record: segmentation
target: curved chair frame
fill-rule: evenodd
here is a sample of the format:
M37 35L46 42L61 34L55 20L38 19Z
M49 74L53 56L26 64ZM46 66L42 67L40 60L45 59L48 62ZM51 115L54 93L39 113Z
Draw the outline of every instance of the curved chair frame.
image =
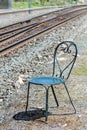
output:
M41 85L45 87L46 93L46 112L45 117L46 115L45 121L47 121L48 117L48 98L49 88L53 89L52 90L53 95L57 106L59 106L58 102L54 89L53 85L60 84L62 83L64 86L68 95L70 102L74 110L74 113L76 113L76 110L71 98L65 82L66 82L66 81L69 77L71 73L73 67L77 57L77 48L76 44L70 41L64 41L60 43L60 45L59 43L55 49L54 54L53 69L53 73L51 77L47 76L48 77L36 77L29 79L28 80L28 84L27 99L25 112L27 112L29 99L29 94L30 84L32 84ZM60 68L62 67L59 62L58 59L59 61L59 57L57 60L57 54L58 52L58 56L62 50L63 54L64 55L68 54L68 57L71 53L72 57L72 58L70 62L62 69ZM59 75L55 75L55 71L56 63L57 63L59 70ZM63 73L68 69L68 75L67 73L67 75L63 75L65 74ZM73 49L75 51L72 51L72 47ZM44 86L45 84L46 86L46 87ZM68 68L70 67L70 69L69 69ZM47 86L48 84L48 88Z

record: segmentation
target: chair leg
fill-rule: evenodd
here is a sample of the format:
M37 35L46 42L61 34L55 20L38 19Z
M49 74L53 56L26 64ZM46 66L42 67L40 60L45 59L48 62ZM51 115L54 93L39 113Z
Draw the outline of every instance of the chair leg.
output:
M28 83L28 87L27 96L26 107L25 112L27 112L28 105L29 95L30 83Z
M47 123L48 115L48 92L49 88L46 88L46 116L45 120Z
M75 112L73 113L76 113L76 109L73 103L68 90L66 84L64 83L65 88L67 92L69 99L73 108Z
M57 105L58 108L59 104L55 93L53 86L51 84L51 88L54 96L55 101Z

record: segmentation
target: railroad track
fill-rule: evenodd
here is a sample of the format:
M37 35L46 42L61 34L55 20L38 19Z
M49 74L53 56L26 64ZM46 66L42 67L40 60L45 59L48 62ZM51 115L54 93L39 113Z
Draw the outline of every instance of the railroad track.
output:
M75 6L56 11L51 12L34 18L30 20L19 23L14 24L0 29L0 53L2 53L8 50L11 51L9 50L16 47L14 46L22 46L22 42L23 43L28 40L32 39L32 38L45 32L48 31L53 28L60 25L64 24L70 20L79 16L82 14L87 13L87 7L86 5L84 6Z
M29 24L31 24L31 21L33 23L34 22L38 22L40 19L40 21L44 19L44 17L50 17L55 14L57 15L62 13L66 11L70 11L71 9L76 10L77 10L78 7L78 9L87 7L87 5L79 5L77 6L73 6L69 8L65 8L60 10L49 12L51 13L48 13L34 17L34 18L23 21L15 23L11 25L9 25L5 27L1 27L0 30L0 35L6 32L8 32L8 30L11 30L15 29L15 31L17 27L17 29L23 27L24 27ZM13 28L14 29L12 29L12 28Z

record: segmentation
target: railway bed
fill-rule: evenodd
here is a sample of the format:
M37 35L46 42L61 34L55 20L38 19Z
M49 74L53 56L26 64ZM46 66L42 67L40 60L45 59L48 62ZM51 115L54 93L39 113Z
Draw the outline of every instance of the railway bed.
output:
M19 46L22 46L22 42L23 43L27 40L29 40L33 38L38 35L43 34L45 32L51 31L49 30L57 26L61 26L61 25L66 23L71 20L81 15L86 13L87 11L87 7L86 5L84 6L73 6L73 7L60 10L51 12L52 13L47 13L47 14L36 17L34 19L26 21L26 25L25 22L24 22L21 27L21 22L16 24L14 24L10 26L4 27L6 28L1 28L0 37L0 43L1 41L0 45L1 49L0 47L0 52L4 53L2 52L8 50L9 50L16 47L14 46L20 44ZM9 29L12 28L13 25L13 28L14 29ZM6 30L4 33L4 29ZM19 25L20 24L20 26L20 27L18 27ZM16 27L15 29L15 25Z

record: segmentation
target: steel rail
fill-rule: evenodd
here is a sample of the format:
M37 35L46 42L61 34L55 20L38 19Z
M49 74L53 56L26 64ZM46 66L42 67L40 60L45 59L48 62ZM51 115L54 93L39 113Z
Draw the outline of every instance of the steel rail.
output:
M52 28L64 23L82 14L86 12L87 11L84 11L80 13L75 15L75 16L70 17L63 20L62 19L62 23L60 20L60 22L48 27L43 29L44 30L39 30L41 31L37 32L34 34L30 36L24 37L26 38L20 39L20 40L13 43L2 48L0 48L0 52L2 52L10 48L23 42L36 36L48 30L52 29Z
M76 10L74 10L67 13L60 14L52 18L46 19L46 20L43 20L40 22L35 23L25 26L25 28L24 27L23 28L19 28L23 30L20 30L17 32L16 33L15 32L9 36L6 37L1 39L0 42L6 41L5 40L9 39L9 38L12 38L14 36L18 35L17 35L26 31L36 26L38 26L38 24L40 24L55 19L59 17L62 16L62 17L67 14L67 15L70 14L71 12L73 13L76 12ZM83 10L83 9L78 9L77 12ZM13 31L11 30L11 32ZM18 27L17 30L18 30ZM87 7L86 7L87 8ZM85 8L84 9L85 9Z
M24 31L26 31L32 28L32 27L35 27L37 25L37 23L34 24L32 24L32 26L31 25L30 26L29 25L21 30L18 30L18 32L15 33L6 37L1 39L0 42L2 42L10 38L14 37L15 36L21 33L23 33ZM30 26L31 26L31 27Z
M24 25L24 26L11 29L11 30L0 33L0 37L1 36L8 33L21 29L31 26L32 25Z

